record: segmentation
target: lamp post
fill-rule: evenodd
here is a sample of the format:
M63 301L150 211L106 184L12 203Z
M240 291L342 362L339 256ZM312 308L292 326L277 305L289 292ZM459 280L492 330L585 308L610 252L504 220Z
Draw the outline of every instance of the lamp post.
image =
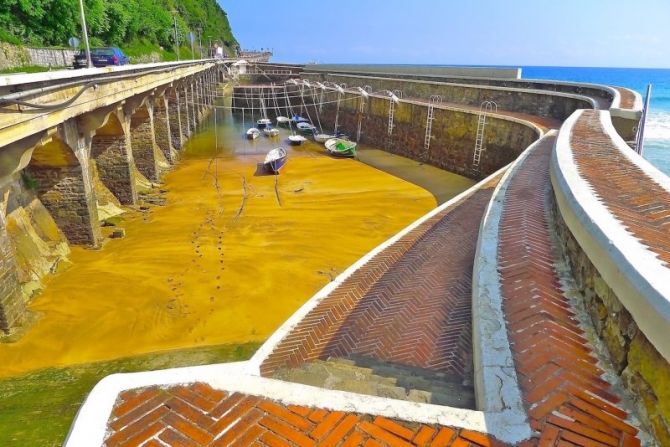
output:
M177 60L180 61L180 53L179 44L178 33L176 17L176 12L174 9L172 12L173 16L174 34L176 50Z
M198 37L199 45L200 59L203 59L202 44L202 27L199 27L198 30Z
M80 12L81 19L82 33L84 38L86 53L87 65L88 69L93 67L91 59L90 49L87 30L83 0L79 0Z

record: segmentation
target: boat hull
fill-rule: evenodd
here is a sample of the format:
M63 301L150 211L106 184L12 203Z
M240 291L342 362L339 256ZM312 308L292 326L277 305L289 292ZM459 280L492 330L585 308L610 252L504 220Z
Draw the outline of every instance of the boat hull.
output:
M355 157L356 153L356 143L343 139L333 138L328 140L325 144L327 152L332 155L337 157L350 158Z
M277 174L284 167L287 162L288 158L288 156L284 156L284 157L264 163L264 166L267 171Z

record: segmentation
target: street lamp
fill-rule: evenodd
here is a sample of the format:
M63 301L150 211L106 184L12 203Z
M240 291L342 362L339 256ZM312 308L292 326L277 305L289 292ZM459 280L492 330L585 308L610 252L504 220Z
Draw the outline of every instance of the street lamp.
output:
M92 68L93 66L91 58L90 49L87 30L83 0L79 0L80 10L81 21L82 31L84 39L86 52L87 66L88 68Z
M179 42L177 24L176 18L177 12L176 10L172 10L173 17L174 33L175 42L177 59L180 60L180 55Z

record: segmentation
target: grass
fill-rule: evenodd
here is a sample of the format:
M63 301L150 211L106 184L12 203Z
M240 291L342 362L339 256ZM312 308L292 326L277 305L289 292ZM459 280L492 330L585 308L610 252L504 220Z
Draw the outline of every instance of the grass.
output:
M49 447L62 445L77 411L90 391L99 380L110 374L122 372L131 372L246 360L257 350L260 344L253 343L238 345L228 345L164 352L123 359L64 368L51 368L12 378L0 379L0 447L29 446Z
M35 73L51 71L53 69L60 69L55 67L34 66L23 66L4 69L0 70L0 74L8 74L29 73Z

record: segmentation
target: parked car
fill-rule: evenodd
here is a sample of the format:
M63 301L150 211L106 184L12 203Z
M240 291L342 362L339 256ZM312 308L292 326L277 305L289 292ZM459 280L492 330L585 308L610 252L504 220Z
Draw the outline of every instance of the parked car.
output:
M113 65L124 65L129 63L130 59L122 51L122 50L116 47L107 47L103 48L91 48L91 61L95 67L101 67ZM74 64L74 68L87 68L86 54L85 50L81 50L80 53L75 55Z

